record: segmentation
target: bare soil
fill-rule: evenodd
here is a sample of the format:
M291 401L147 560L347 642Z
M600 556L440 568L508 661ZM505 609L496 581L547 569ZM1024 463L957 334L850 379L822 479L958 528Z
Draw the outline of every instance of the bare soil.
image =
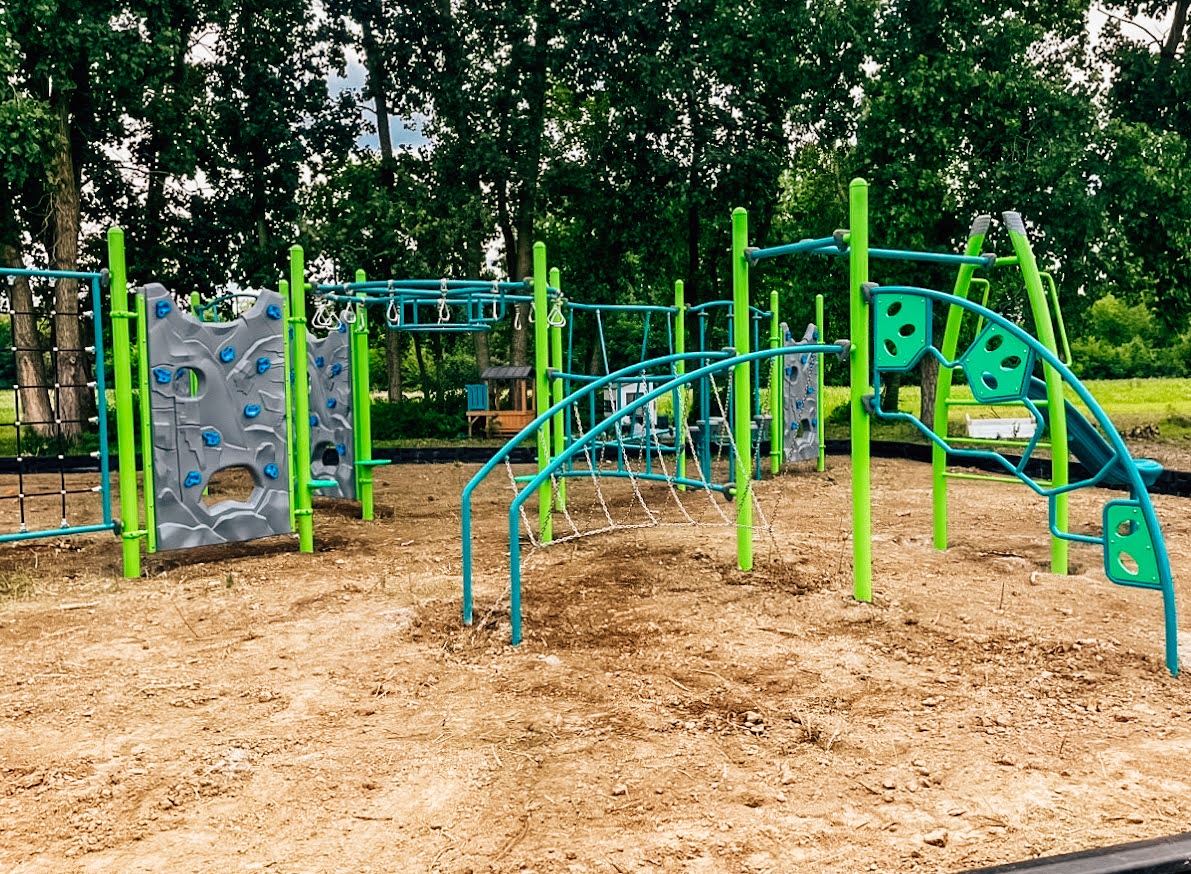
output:
M833 460L828 474L792 473L757 486L770 531L757 532L757 570L736 571L732 528L690 524L665 485L641 488L662 526L624 529L528 551L525 570L526 641L507 646L507 477L477 493L477 624L460 624L460 492L475 468L447 465L380 469L377 522L361 522L346 502L319 506L315 555L299 554L290 538L149 557L144 579L121 580L118 541L110 535L0 545L0 773L0 870L8 872L600 872L944 872L1180 832L1191 823L1191 686L1163 666L1160 596L1107 584L1095 549L1073 547L1074 574L1051 576L1044 503L1022 488L962 481L953 486L951 549L932 549L928 466L906 461L875 462L875 601L864 605L851 599L849 480L846 460ZM1191 521L1185 499L1157 498L1178 580L1191 571ZM576 527L601 527L606 517L590 483L572 482L567 497ZM622 482L604 494L609 514L623 525L649 522L632 489ZM1078 530L1095 531L1107 491L1078 495L1071 514ZM721 523L733 505L686 492L686 513L701 523Z

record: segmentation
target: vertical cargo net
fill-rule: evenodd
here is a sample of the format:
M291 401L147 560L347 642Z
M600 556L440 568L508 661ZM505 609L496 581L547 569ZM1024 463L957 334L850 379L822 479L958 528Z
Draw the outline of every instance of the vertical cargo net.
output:
M113 530L107 439L107 402L103 385L101 274L0 268L0 542Z

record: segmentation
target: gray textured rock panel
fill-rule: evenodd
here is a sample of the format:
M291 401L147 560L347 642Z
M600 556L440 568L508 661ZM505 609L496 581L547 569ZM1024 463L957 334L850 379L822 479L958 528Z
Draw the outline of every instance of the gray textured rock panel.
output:
M251 310L231 322L206 323L179 309L171 293L158 283L145 286L153 467L154 471L157 549L168 550L256 539L290 532L282 297L274 291L262 291ZM225 500L206 507L202 493L216 472L243 467L252 477L254 487L246 501ZM198 374L198 393L191 397L190 372Z
M817 380L818 366L818 356L812 352L784 355L784 419L785 423L784 454L787 462L817 460L819 449L817 421L818 413ZM813 323L808 325L802 339L796 342L813 343L818 341L818 331ZM793 345L795 341L786 324L780 326L785 345Z
M354 499L356 495L354 468L354 414L351 389L350 326L340 317L337 328L331 331L323 338L308 337L311 431L311 474L314 479L336 480L338 488L317 490L315 495Z

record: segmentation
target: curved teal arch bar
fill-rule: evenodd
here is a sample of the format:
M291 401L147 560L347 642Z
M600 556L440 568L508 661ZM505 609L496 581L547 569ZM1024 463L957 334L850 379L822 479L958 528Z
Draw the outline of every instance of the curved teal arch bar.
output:
M1065 363L1039 340L1003 316L965 298L937 290L908 286L869 286L868 292L874 301L917 298L929 304L935 301L970 311L983 319L987 327L956 360L949 360L931 344L920 353L933 355L945 369L964 368L970 384L987 379L983 388L995 402L1010 393L1026 407L1039 425L1017 464L994 450L954 448L948 440L911 413L879 409L881 370L901 370L900 361L883 368L879 361L873 367L874 395L868 400L873 414L882 419L908 422L948 455L992 460L1048 501L1051 533L1059 539L1102 546L1106 576L1115 584L1159 590L1163 596L1166 664L1172 675L1178 674L1177 608L1168 552L1146 483L1150 471L1143 472L1101 406ZM1085 479L1056 486L1041 484L1026 473L1026 466L1040 439L1046 419L1031 395L1029 377L1019 378L1035 358L1050 366L1087 407L1110 447L1111 455ZM1078 489L1100 485L1111 480L1129 487L1130 500L1108 502L1102 513L1103 536L1094 537L1061 530L1056 504L1059 496ZM1001 354L1011 363L997 372L982 344L993 335L1004 338ZM900 329L897 320L874 320L873 345L879 349L887 338L882 333ZM930 306L922 308L920 317L929 323ZM1048 398L1048 405L1063 404L1064 398ZM1010 388L995 381L1004 374ZM1029 361L1017 362L1024 355Z

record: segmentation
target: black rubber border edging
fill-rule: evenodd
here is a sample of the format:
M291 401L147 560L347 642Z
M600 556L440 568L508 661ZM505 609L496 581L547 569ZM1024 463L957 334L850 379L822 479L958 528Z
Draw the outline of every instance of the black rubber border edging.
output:
M1040 874L1176 874L1180 872L1191 872L1191 832L1173 836L1003 865L970 870L965 874L1009 874L1028 871Z

